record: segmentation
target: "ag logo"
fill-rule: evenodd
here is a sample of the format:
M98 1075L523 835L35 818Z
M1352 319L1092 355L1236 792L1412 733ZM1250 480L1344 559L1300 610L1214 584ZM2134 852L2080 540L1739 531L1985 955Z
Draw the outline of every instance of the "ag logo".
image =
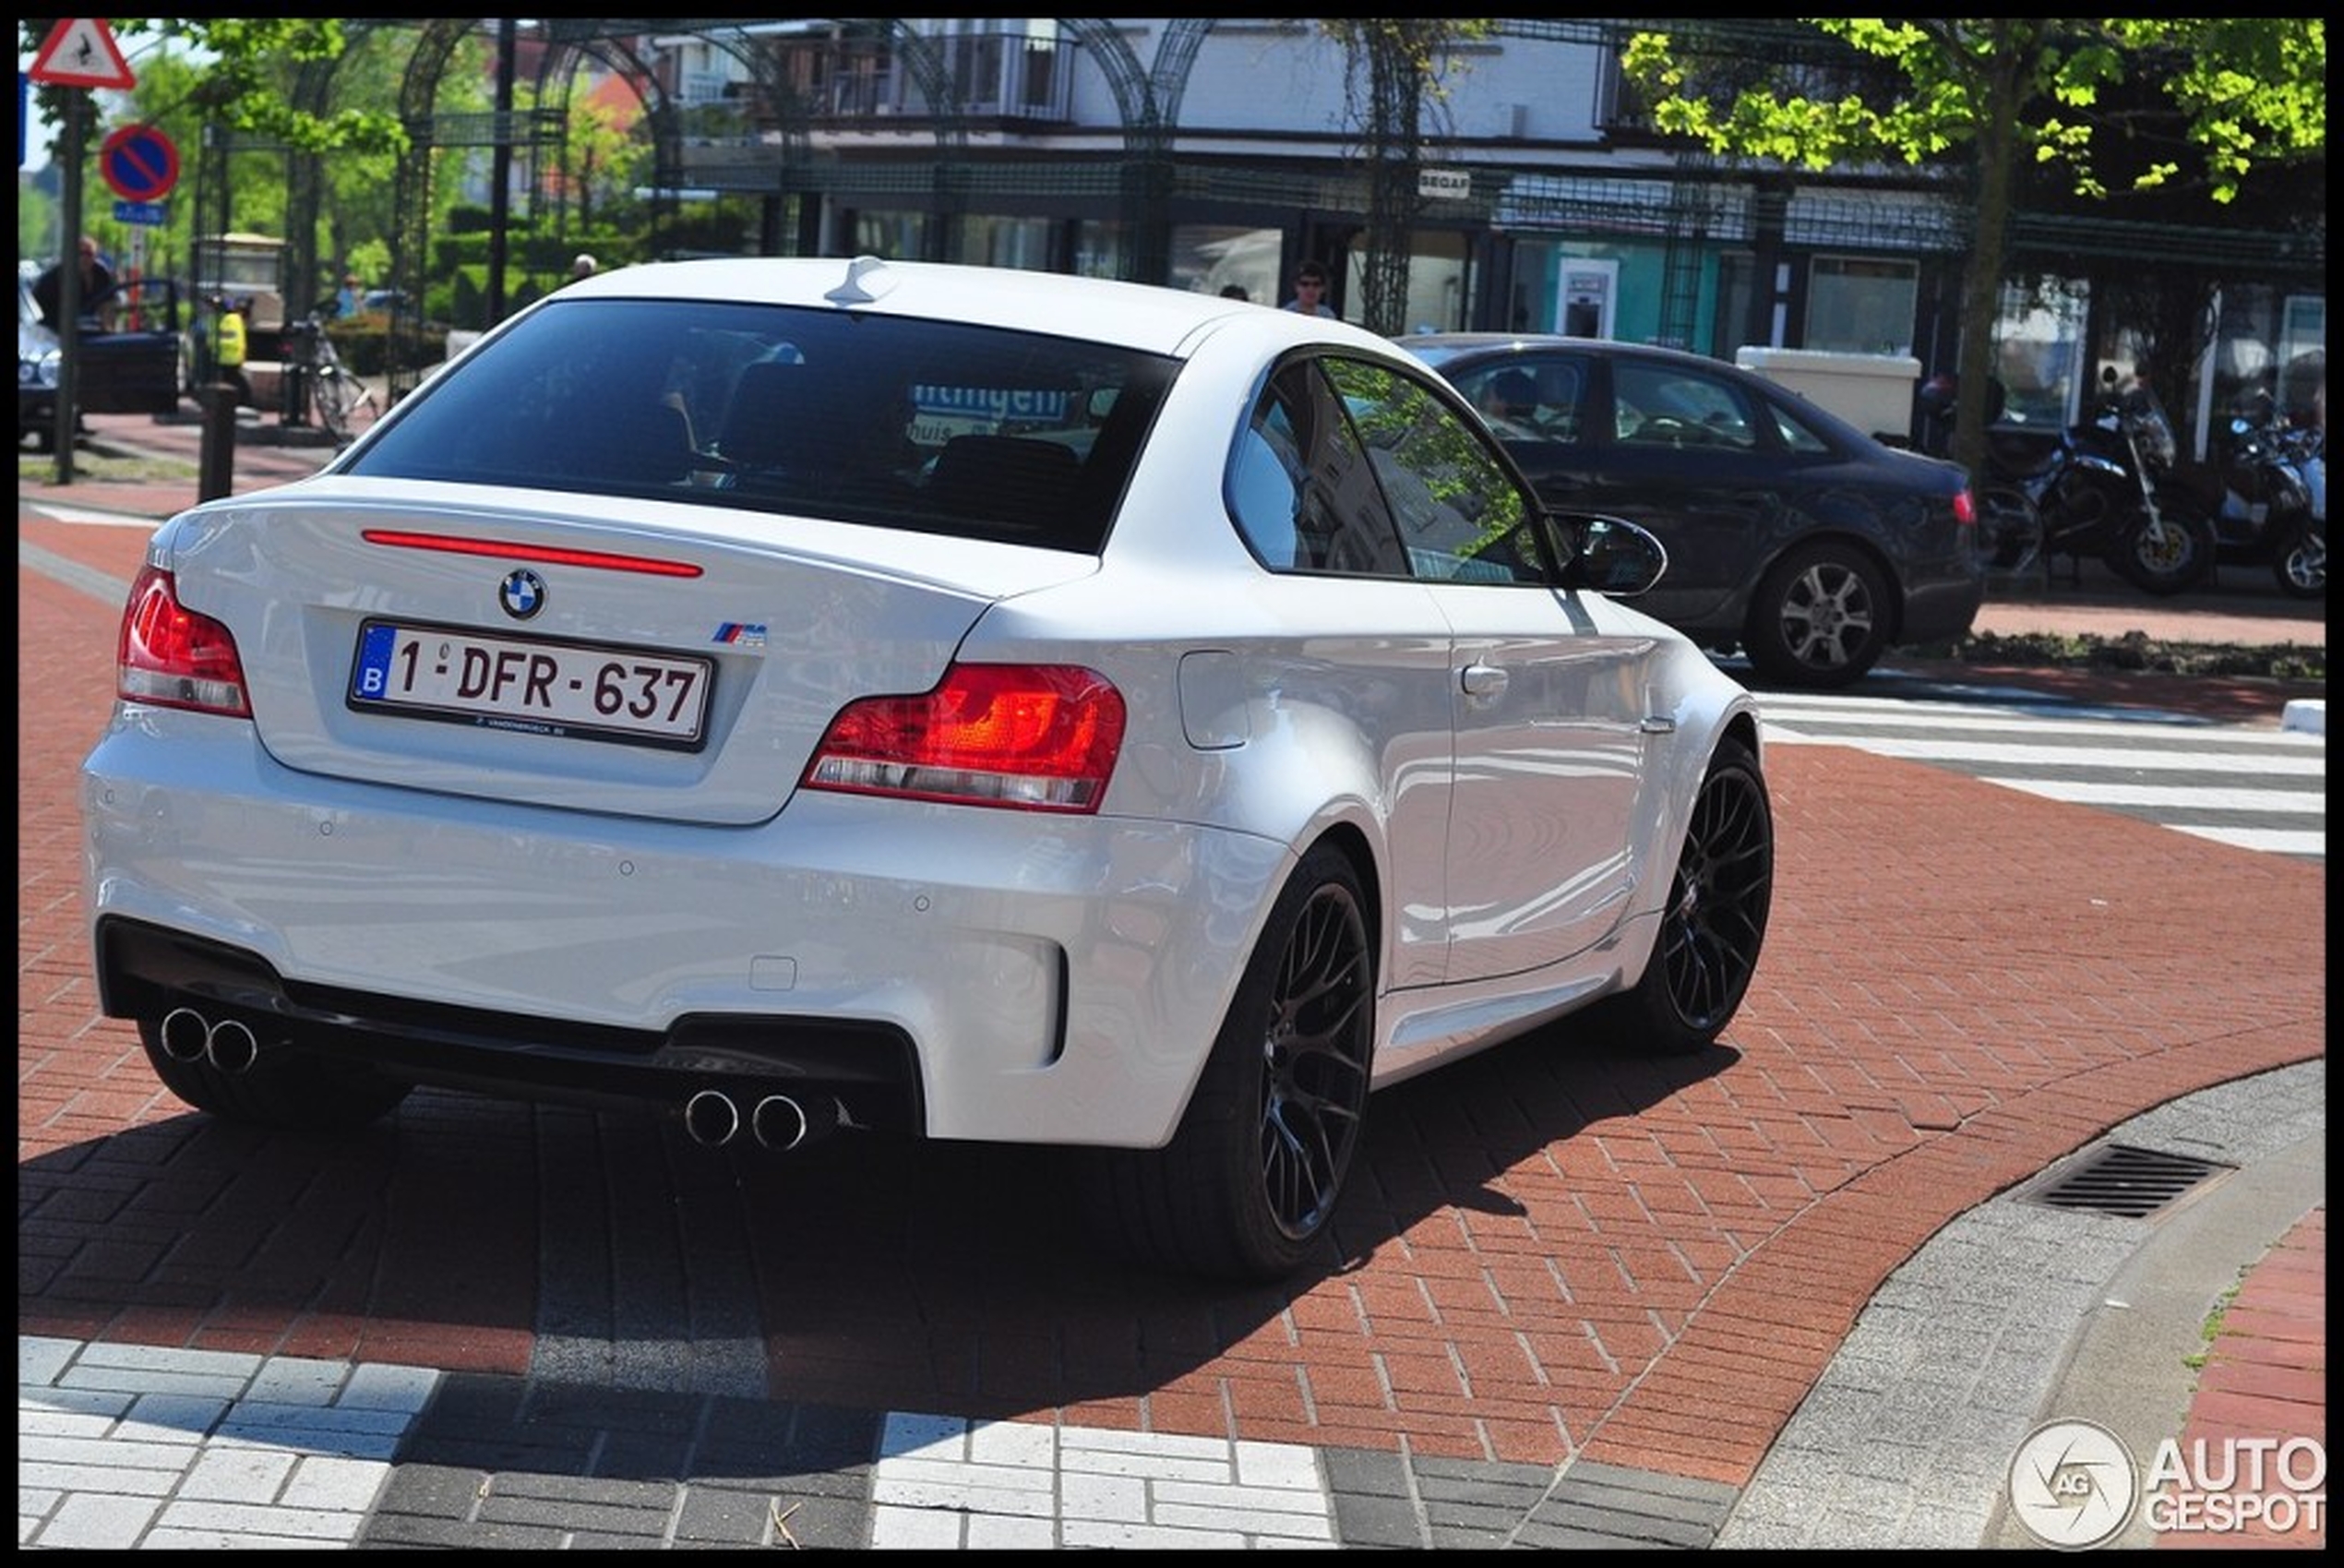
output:
M2013 1513L2030 1534L2050 1546L2073 1549L2094 1547L2112 1538L2130 1519L2138 1485L2134 1462L2120 1441L2105 1428L2087 1421L2055 1421L2038 1429L2020 1443L2009 1468L2008 1488Z

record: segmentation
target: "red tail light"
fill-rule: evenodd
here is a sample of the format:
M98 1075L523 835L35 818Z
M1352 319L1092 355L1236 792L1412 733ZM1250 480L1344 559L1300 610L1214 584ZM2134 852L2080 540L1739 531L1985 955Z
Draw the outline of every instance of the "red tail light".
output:
M1970 489L1966 486L1956 492L1953 505L1954 514L1959 526L1969 527L1976 525L1978 515L1974 497Z
M125 700L247 718L251 716L239 656L231 632L216 619L185 610L176 599L173 575L149 566L142 568L132 587L119 631L117 652L117 693Z
M1118 753L1126 718L1121 695L1103 676L1077 666L955 664L934 689L923 695L866 699L845 707L830 725L803 778L804 787L1015 808L1088 814L1098 809Z

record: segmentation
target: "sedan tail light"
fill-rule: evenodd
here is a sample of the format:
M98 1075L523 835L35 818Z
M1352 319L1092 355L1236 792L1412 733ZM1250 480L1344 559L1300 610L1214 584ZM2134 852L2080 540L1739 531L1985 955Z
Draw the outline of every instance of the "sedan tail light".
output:
M1979 519L1973 493L1968 487L1965 486L1956 492L1953 503L1953 510L1957 525L1967 528L1974 526Z
M933 690L920 695L866 699L846 706L831 723L803 777L804 787L1024 809L1082 813L1096 811L1117 759L1126 719L1121 694L1103 676L1079 666L955 664Z
M185 609L176 599L174 580L170 573L147 565L134 581L121 625L117 650L117 694L125 700L245 718L251 717L244 675L233 634L218 620Z

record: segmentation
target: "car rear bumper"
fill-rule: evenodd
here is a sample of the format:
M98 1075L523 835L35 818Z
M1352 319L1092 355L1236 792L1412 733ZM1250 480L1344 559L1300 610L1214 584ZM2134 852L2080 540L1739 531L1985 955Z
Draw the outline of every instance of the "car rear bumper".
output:
M1983 602L1983 581L1973 573L1953 579L1907 584L1899 641L1910 644L1952 640L1967 634Z
M107 1012L149 1017L162 996L243 987L296 1044L363 1059L392 1076L534 1098L678 1100L692 1073L750 1078L850 1069L881 1082L930 1137L1150 1146L1173 1131L1287 861L1282 844L1186 824L1034 814L805 793L770 823L719 829L507 805L293 773L267 758L245 723L141 708L116 719L84 766L88 905ZM879 1062L908 1048L908 1073Z

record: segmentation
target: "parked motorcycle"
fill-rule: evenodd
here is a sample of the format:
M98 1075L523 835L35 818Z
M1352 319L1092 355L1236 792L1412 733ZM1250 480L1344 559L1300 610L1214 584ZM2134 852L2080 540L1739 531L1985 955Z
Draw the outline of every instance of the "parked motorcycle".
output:
M2232 418L2218 462L2192 472L2198 497L2211 504L2220 559L2267 564L2283 593L2301 599L2321 598L2325 595L2324 436L2319 429L2293 425L2265 396L2249 411Z
M1979 550L1989 572L2016 574L2064 553L2073 562L2097 552L2119 576L2149 594L2176 594L2200 583L2214 569L2218 547L2212 509L2202 496L2172 479L2177 448L2172 425L2160 401L2145 383L2118 392L2112 369L2103 378L2102 398L2091 419L2048 437L2001 428L1988 433L1988 471L1977 495Z

